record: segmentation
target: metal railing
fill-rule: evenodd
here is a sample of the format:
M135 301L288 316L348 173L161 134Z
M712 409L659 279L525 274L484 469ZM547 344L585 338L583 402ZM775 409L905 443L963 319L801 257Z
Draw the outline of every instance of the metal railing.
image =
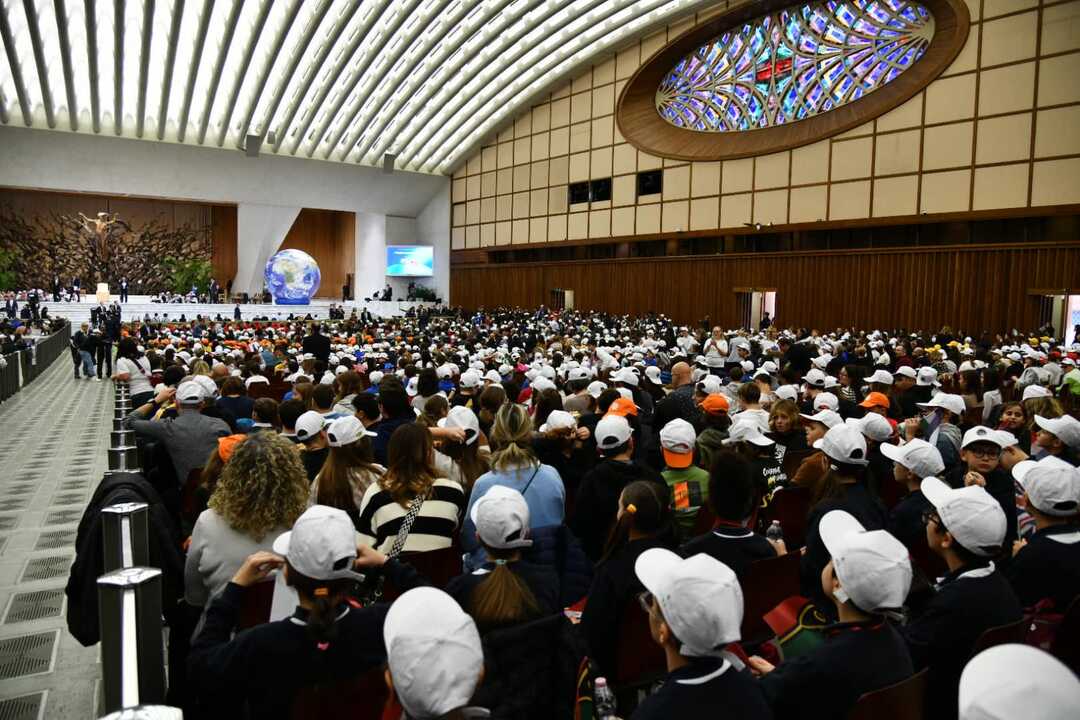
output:
M50 335L38 340L32 347L3 355L6 365L0 372L0 402L5 401L17 393L27 384L35 379L58 358L67 351L70 329L67 325Z

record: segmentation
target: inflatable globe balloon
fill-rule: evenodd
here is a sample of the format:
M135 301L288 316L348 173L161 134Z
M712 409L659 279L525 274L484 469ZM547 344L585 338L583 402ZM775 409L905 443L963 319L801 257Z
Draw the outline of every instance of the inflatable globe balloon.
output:
M317 262L305 252L294 249L287 249L278 252L268 260L265 270L265 280L268 288L278 304L301 305L309 304L312 297L320 286L321 274Z

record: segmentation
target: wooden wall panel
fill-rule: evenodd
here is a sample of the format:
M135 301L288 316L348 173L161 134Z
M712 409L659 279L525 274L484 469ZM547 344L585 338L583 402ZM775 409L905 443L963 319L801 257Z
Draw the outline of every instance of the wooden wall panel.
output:
M211 221L213 241L212 260L212 272L214 277L223 288L227 288L235 277L238 269L237 250L238 235L237 224L237 206L224 206L216 205L211 207Z
M664 313L681 322L696 322L708 314L715 323L734 325L737 320L734 287L776 288L778 323L830 329L842 326L935 329L947 324L970 333L1015 328L1031 329L1038 322L1038 300L1027 292L1032 289L1080 287L1080 241L1076 242L1047 244L972 245L871 250L741 254L688 257L455 266L451 270L451 303L469 308L505 305L531 307L548 303L551 288L574 289L577 308L636 314L652 311Z
M354 271L355 213L305 208L301 210L288 234L278 249L299 249L311 255L319 265L321 276L321 285L315 296L322 298L340 298L341 289L349 273Z

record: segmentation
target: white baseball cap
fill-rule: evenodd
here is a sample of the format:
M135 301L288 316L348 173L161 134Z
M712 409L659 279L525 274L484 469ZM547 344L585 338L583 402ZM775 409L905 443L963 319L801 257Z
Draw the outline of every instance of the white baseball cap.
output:
M407 591L395 600L387 612L383 628L388 663L395 693L411 718L437 718L468 704L480 682L484 661L480 636L474 621L451 596L439 589L426 586Z
M1070 517L1080 512L1080 471L1067 462L1049 454L1038 461L1028 460L1022 461L1013 467L1012 474L1024 489L1031 504L1042 514L1058 517Z
M1007 527L1005 514L1000 505L982 486L974 485L954 489L934 476L923 479L920 487L925 497L935 508L945 528L964 548L979 556L990 557L998 553L1004 540Z
M730 426L728 433L728 437L722 441L722 444L727 445L742 441L751 443L760 447L764 447L774 445L774 441L763 434L759 426L755 420L747 419L748 420L737 421Z
M598 447L605 450L617 447L627 442L632 437L632 429L626 418L621 415L604 415L596 425L594 433Z
M1008 447L1017 443L1017 439L1010 432L991 429L985 426L980 425L971 428L964 435L962 440L961 447L965 448L972 444L979 442L986 442L994 444L1001 448Z
M794 402L797 400L799 392L797 386L788 384L777 387L773 392L773 393L777 398L787 400Z
M805 384L815 387L824 387L826 382L826 374L822 371L816 368L808 370L804 377Z
M204 389L199 383L190 380L180 383L177 388L175 396L177 403L183 406L187 406L196 405L202 402L206 397Z
M343 510L322 505L314 505L306 510L295 522L292 529L278 536L272 546L274 552L286 558L293 569L310 579L327 581L339 579L349 579L364 580L364 575L353 571L353 562L356 558L357 536L353 522Z
M719 378L713 375L706 375L697 385L697 390L706 395L716 394L722 392L722 384Z
M879 448L885 457L905 467L920 479L937 476L945 468L942 456L936 447L923 440L915 438L901 446L889 444L882 444Z
M837 411L839 406L838 398L835 394L828 392L822 392L814 397L812 406L815 411L825 409L833 411Z
M926 366L919 369L916 376L916 382L918 386L939 386L940 384L937 380L938 374L937 370L932 367Z
M1038 427L1053 434L1066 445L1070 447L1080 447L1080 422L1068 414L1057 418L1045 418L1036 414L1035 422Z
M902 543L885 530L868 531L852 515L842 510L832 510L822 517L819 527L820 538L831 555L835 573L842 587L834 594L842 603L849 599L858 608L866 612L901 608L908 594L912 579L912 570L908 551Z
M607 389L607 385L603 382L598 380L593 380L587 387L587 393L595 399L599 398L602 393Z
M654 365L650 365L645 368L645 374L651 381L655 383L659 383L661 376L661 371L659 367Z
M314 411L309 410L300 415L295 424L296 436L298 440L305 441L315 436L326 427L327 423L326 417Z
M476 415L470 408L463 406L454 406L448 412L447 416L438 422L440 427L461 428L465 431L465 444L470 445L478 440L480 433L480 428L478 419Z
M197 375L190 380L199 384L203 389L204 397L208 399L216 397L219 392L219 388L211 377L203 375Z
M894 381L893 375L885 370L879 369L865 379L867 383L874 383L892 385Z
M461 387L470 389L478 387L481 383L482 379L479 373L478 373L473 370L468 370L460 376L459 383Z
M744 604L742 591L734 572L726 565L711 556L700 553L685 559L665 548L652 548L643 552L636 560L635 573L644 586L654 597L666 622L681 645L680 654L689 657L703 657L718 656L727 644L739 640Z
M945 393L939 393L925 403L915 403L919 408L942 408L950 411L953 415L958 417L963 415L966 407L964 400L960 395Z
M670 421L662 428L659 436L665 463L672 468L685 468L692 464L696 440L696 431L690 423L680 418L676 418Z
M865 437L880 443L884 442L893 436L893 428L890 422L882 415L875 413L869 413L858 419L850 418L845 422L856 425Z
M854 465L868 465L866 440L859 428L844 423L840 423L828 429L825 436L815 441L813 448L822 450L826 456L837 462Z
M502 378L499 372L495 369L491 369L486 372L484 376L483 375L484 380L494 383L502 383Z
M623 368L610 377L613 382L621 382L636 387L639 383L638 375L631 368Z
M349 415L332 420L327 427L328 444L332 447L342 447L353 443L363 436L373 437L377 434L367 430L359 419L352 415Z
M893 375L899 375L913 379L917 379L917 373L913 367L909 366L900 366Z
M494 485L472 505L470 517L483 543L496 549L511 549L532 547L532 541L528 537L530 526L530 515L528 506L522 494L515 489L499 485Z
M815 422L819 422L825 424L827 428L831 428L843 423L842 417L836 412L832 410L824 409L812 415L800 413L800 417L808 421Z
M554 410L549 413L545 423L540 426L539 432L544 433L549 431L570 428L576 428L577 422L572 414L563 410Z
M988 648L974 657L964 669L959 682L959 720L1014 720L1018 718L1037 718L1041 720L1074 720L1080 705L1080 681L1074 673L1058 659L1046 652L1026 644L1005 644Z
M1023 391L1021 400L1026 401L1033 398L1052 397L1052 394L1050 390L1040 385L1033 384L1025 387Z

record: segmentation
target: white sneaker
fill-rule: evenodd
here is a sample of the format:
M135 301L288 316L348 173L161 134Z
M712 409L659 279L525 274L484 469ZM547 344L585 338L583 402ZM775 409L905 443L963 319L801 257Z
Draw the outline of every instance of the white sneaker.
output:
M99 382L103 379L99 377L94 376L93 379L94 381Z

